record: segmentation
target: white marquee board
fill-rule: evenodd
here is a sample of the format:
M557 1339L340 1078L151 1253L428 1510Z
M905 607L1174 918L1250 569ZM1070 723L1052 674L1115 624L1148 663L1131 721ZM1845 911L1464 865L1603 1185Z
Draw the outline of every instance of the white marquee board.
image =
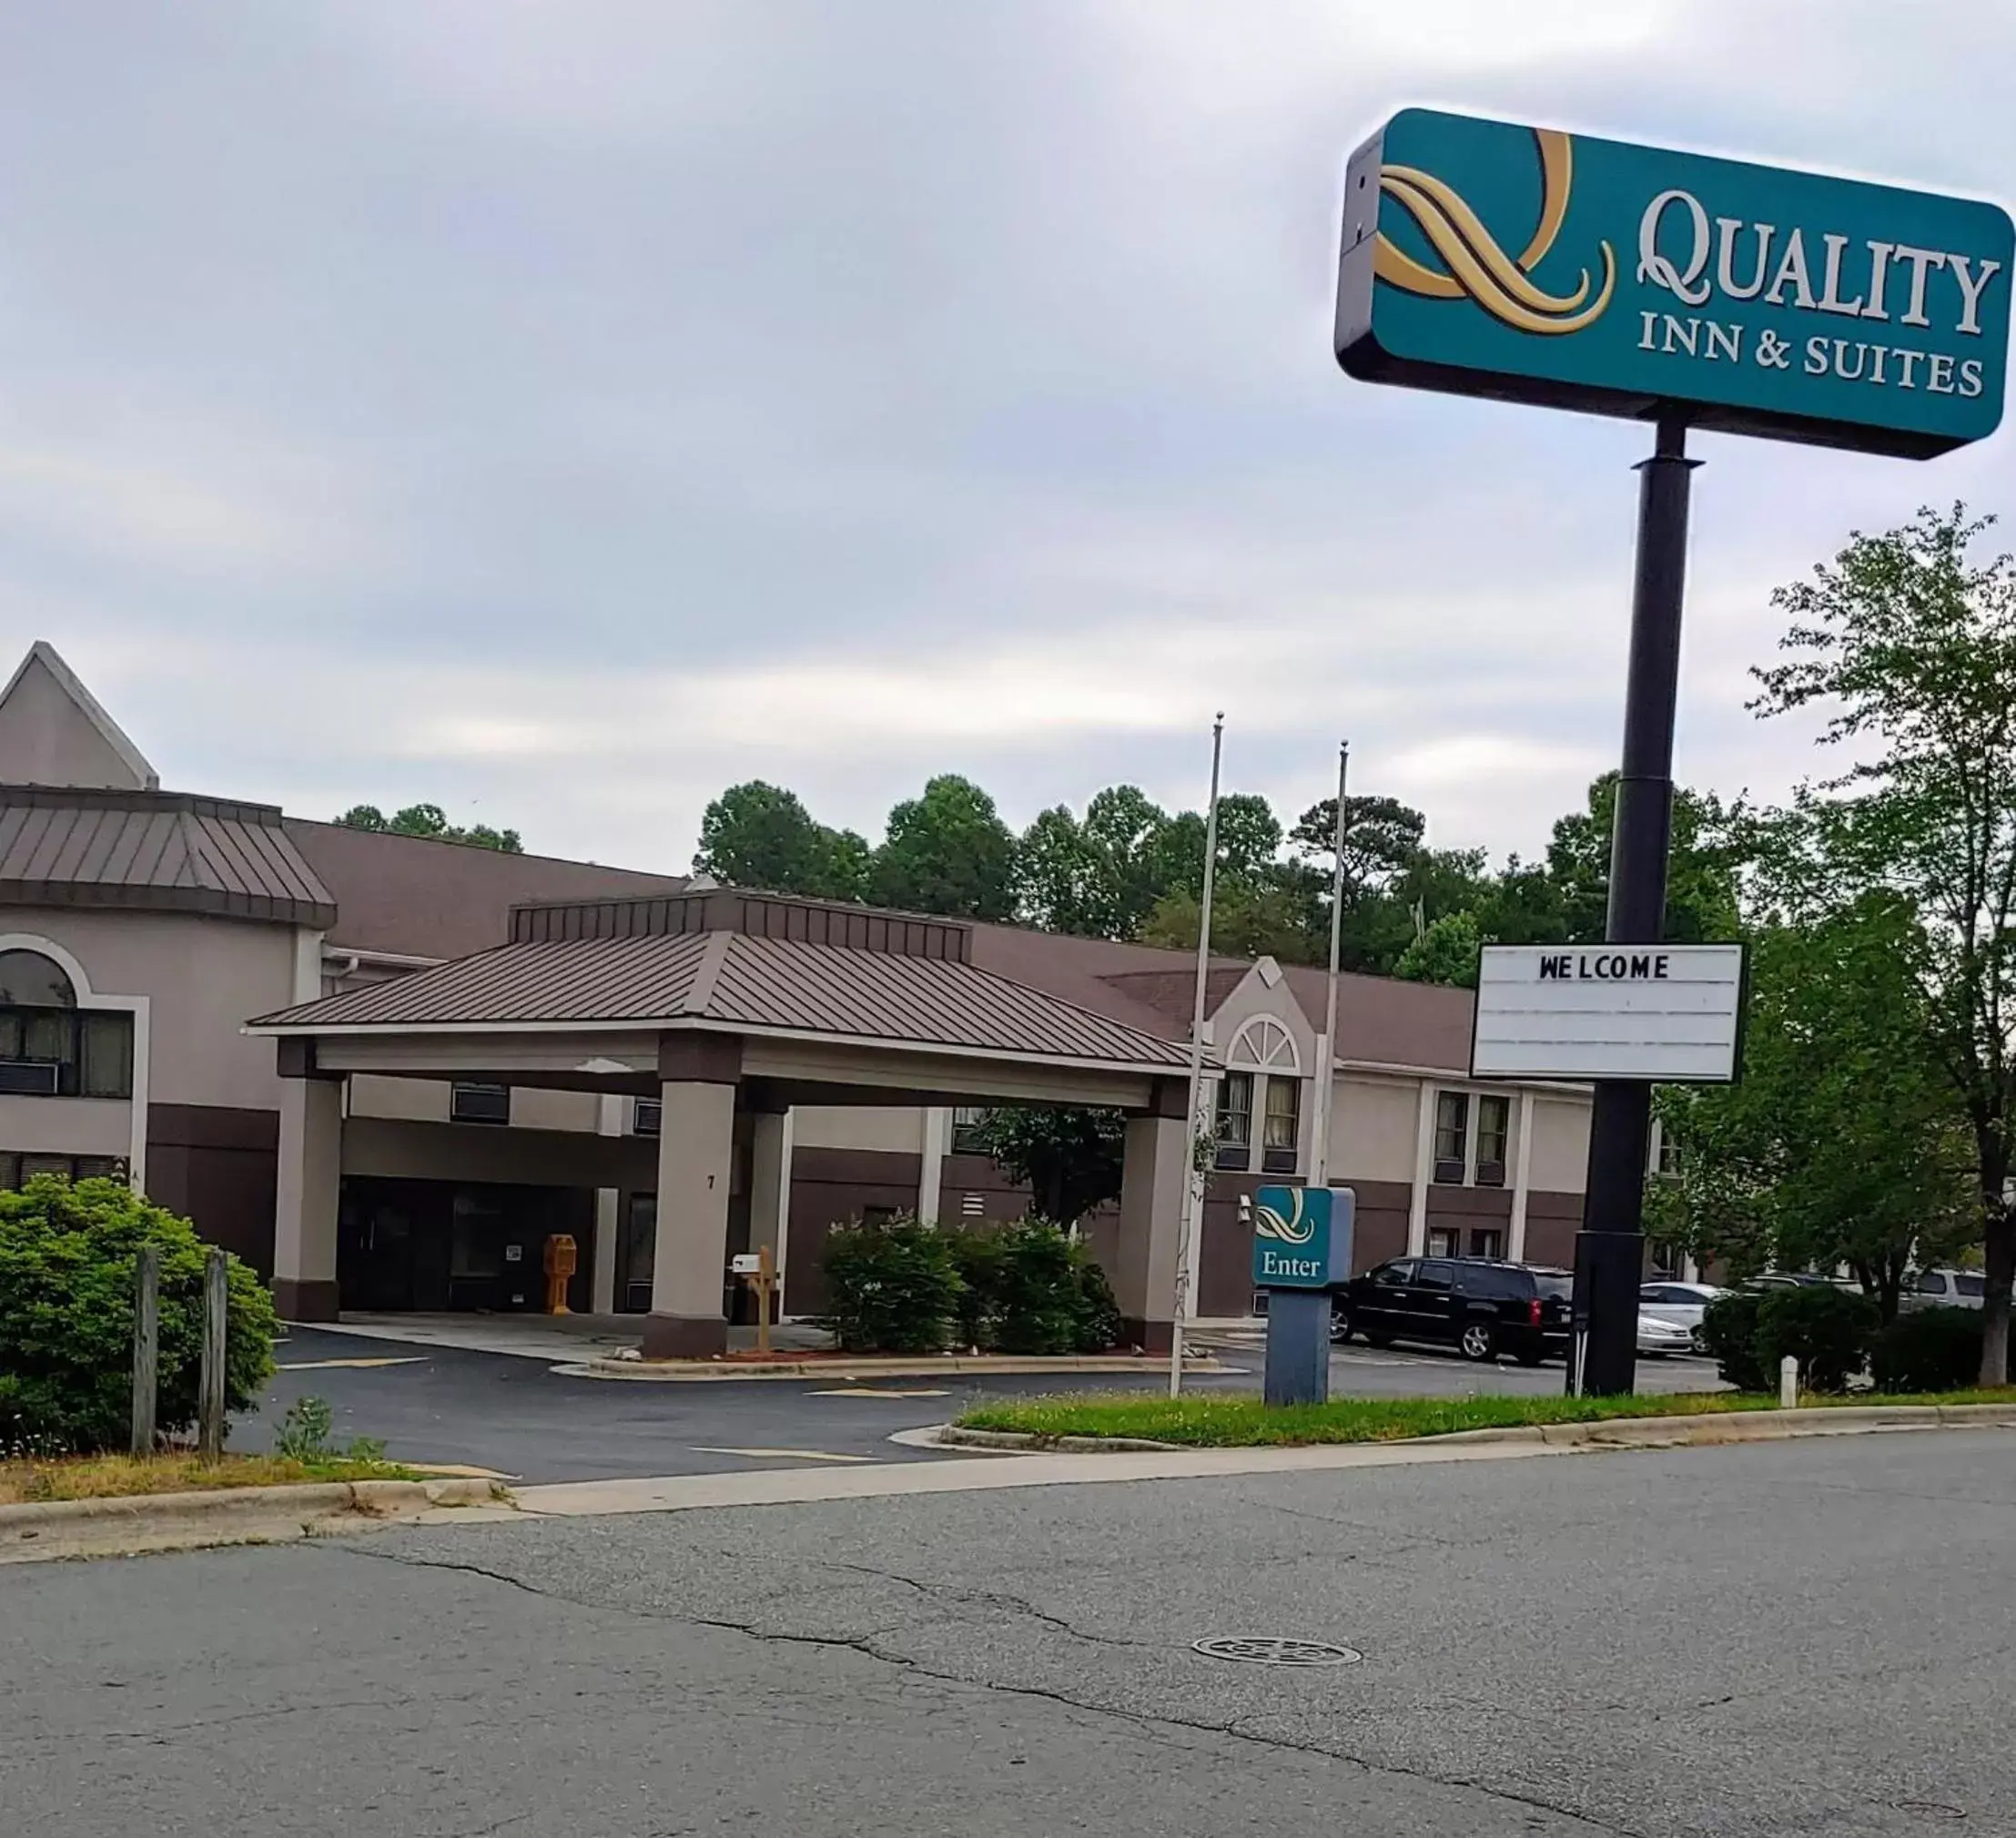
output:
M1744 947L1737 945L1491 946L1482 951L1470 1071L1474 1077L1715 1083L1736 1079L1745 990Z

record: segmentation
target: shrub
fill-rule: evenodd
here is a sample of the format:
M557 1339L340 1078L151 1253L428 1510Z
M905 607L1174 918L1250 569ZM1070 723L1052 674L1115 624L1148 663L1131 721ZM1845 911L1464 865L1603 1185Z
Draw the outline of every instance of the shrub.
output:
M82 1452L125 1447L130 1433L132 1346L137 1254L142 1243L153 1242L159 1253L157 1428L167 1435L188 1430L197 1420L202 1337L202 1290L206 1247L189 1222L146 1201L120 1182L96 1178L73 1183L45 1174L0 1197L0 1442L28 1440ZM254 1408L271 1374L275 1319L270 1296L253 1271L234 1257L228 1261L226 1403L234 1412Z
M1769 1389L1775 1386L1781 1358L1788 1355L1798 1360L1800 1386L1814 1392L1837 1393L1846 1389L1849 1378L1862 1372L1881 1319L1876 1303L1866 1295L1829 1285L1806 1285L1766 1292L1758 1309L1755 1347Z
M1758 1316L1763 1298L1761 1293L1739 1290L1729 1293L1712 1302L1705 1312L1701 1328L1702 1344L1717 1360L1719 1378L1741 1391L1762 1392L1775 1385L1775 1376L1768 1381L1758 1346Z
M1052 1355L1104 1350L1118 1342L1120 1315L1104 1273L1086 1247L1051 1222L1031 1217L1014 1224L948 1234L964 1287L958 1305L959 1343L1009 1354Z
M1871 1349L1871 1373L1877 1390L1894 1393L1934 1392L1970 1387L1977 1382L1981 1366L1983 1317L1980 1311L1956 1307L1939 1306L1901 1313L1878 1333Z
M836 1226L826 1240L826 1310L821 1321L846 1351L907 1354L934 1352L944 1348L963 1288L949 1238L907 1215L887 1221Z

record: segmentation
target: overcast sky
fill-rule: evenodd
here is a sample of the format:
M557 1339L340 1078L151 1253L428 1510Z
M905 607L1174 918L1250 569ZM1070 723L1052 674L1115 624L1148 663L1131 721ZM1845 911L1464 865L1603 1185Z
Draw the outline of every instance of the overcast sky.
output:
M1532 850L1617 748L1639 427L1350 383L1329 350L1342 157L1395 104L1415 100L1995 194L2016 168L2016 8L1985 0L69 0L0 10L0 647L54 641L175 787L270 800L305 816L431 797L461 819L516 825L536 850L682 869L708 797L750 776L795 787L822 819L867 830L933 771L963 771L993 790L1011 823L1124 779L1172 804L1202 802L1211 710L1228 711L1227 781L1295 812L1332 782L1336 737L1352 736L1356 786L1418 802L1438 843ZM1692 783L1777 796L1809 766L1805 736L1744 714L1745 673L1776 641L1770 587L1929 500L2013 510L2009 433L1926 465L1701 436L1678 769Z

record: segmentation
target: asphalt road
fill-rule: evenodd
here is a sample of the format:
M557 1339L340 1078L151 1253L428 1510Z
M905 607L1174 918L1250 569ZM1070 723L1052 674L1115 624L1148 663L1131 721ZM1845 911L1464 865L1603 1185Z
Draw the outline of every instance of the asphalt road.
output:
M234 1426L233 1447L262 1450L289 1403L309 1393L330 1402L338 1441L362 1435L382 1439L395 1459L479 1467L530 1482L647 1477L782 1466L821 1460L937 1459L935 1453L890 1444L891 1432L947 1421L973 1396L1115 1388L1109 1376L892 1379L852 1385L828 1380L653 1384L564 1376L536 1359L406 1344L296 1327L276 1350L280 1368L261 1410ZM1332 1356L1332 1385L1336 1395L1560 1391L1562 1368L1476 1367L1452 1356L1350 1348ZM1643 1389L1704 1389L1714 1386L1713 1366L1693 1359L1641 1364ZM1206 1389L1258 1389L1261 1350L1257 1344L1229 1346L1221 1357L1247 1370L1190 1382Z
M720 1838L775 1831L800 1838L1043 1838L1348 1832L1399 1838L1902 1838L2016 1831L2016 1595L2006 1584L2016 1513L2016 1439L1988 1431L907 1498L396 1532L319 1544L0 1570L0 1797L9 1830L76 1838L350 1838L365 1832L414 1838ZM1360 1663L1298 1670L1201 1658L1190 1642L1214 1635L1298 1636L1356 1649Z

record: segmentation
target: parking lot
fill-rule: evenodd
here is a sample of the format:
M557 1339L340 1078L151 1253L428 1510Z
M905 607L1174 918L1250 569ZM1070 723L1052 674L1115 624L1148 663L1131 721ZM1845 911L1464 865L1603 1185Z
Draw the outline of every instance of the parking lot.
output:
M973 1396L1150 1386L1162 1379L1091 1376L906 1377L856 1383L829 1378L660 1383L570 1376L542 1359L293 1326L275 1350L279 1368L260 1411L234 1426L233 1447L264 1449L288 1405L309 1395L329 1402L338 1441L362 1435L384 1440L390 1457L416 1464L475 1467L527 1483L626 1478L829 1463L936 1459L934 1452L889 1441L892 1433L947 1421ZM1344 1346L1332 1351L1332 1385L1335 1396L1545 1394L1562 1389L1562 1366L1474 1366L1450 1355ZM1255 1391L1259 1385L1263 1341L1258 1332L1217 1335L1212 1343L1225 1371L1188 1380L1197 1389ZM1642 1361L1640 1389L1665 1392L1716 1388L1713 1366L1704 1360Z

